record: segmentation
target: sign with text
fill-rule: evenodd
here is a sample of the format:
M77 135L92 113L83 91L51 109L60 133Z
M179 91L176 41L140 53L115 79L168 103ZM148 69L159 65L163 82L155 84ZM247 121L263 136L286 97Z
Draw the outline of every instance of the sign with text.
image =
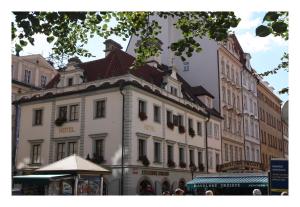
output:
M161 171L156 171L146 170L142 170L142 175L146 175L161 176L169 176L169 172Z
M63 128L59 128L59 133L70 133L74 132L74 128L72 127L65 127Z
M271 194L274 195L278 195L282 193L284 191L288 192L288 160L284 159L271 159L270 166L270 180Z

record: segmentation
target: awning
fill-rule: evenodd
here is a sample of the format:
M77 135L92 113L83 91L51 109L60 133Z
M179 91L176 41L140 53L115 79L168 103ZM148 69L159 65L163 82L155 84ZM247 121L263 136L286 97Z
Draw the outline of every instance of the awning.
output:
M41 182L47 182L53 179L61 178L70 176L70 174L34 174L30 175L27 175L13 176L13 181L17 183L22 182L36 182L34 181Z
M260 188L268 187L268 177L266 176L232 176L228 177L198 177L194 179L191 181L187 182L187 188L190 190L202 188L236 188L240 187L251 188L253 187Z

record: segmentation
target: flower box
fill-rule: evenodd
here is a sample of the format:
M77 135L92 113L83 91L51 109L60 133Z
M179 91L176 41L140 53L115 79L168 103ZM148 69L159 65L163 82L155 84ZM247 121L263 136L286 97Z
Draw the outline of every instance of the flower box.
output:
M184 162L180 162L179 166L182 168L186 168L186 163Z
M179 125L178 129L180 134L181 132L181 134L184 133L185 133L185 127L181 125Z
M170 122L167 122L168 129L169 128L173 130L174 126L174 124Z
M147 117L146 113L142 112L139 112L139 117L141 121L143 121L147 119Z
M57 126L61 126L67 121L66 118L60 118L60 117L56 119L55 122L56 127Z
M168 161L167 165L168 163L168 167L173 168L176 166L175 162L172 160L168 160Z
M193 137L195 136L195 132L193 128L189 128L189 134L192 138Z
M143 165L145 166L149 166L150 163L147 157L148 156L143 155L145 156L141 156L140 155L139 160L142 161Z

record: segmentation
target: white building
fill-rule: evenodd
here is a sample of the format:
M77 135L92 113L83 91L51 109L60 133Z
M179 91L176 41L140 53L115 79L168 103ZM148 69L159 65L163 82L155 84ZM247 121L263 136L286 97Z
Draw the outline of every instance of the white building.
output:
M176 72L176 68L153 67L148 64L137 70L128 70L135 58L120 50L120 45L110 40L106 44L106 58L84 63L75 58L71 59L65 70L54 77L44 90L22 95L16 103L20 108L20 120L19 143L17 153L17 168L21 171L28 171L48 164L74 153L86 158L93 158L102 165L112 170L112 175L105 177L105 194L116 195L121 193L120 189L123 183L124 194L132 195L143 193L149 184L157 195L165 190L173 190L192 178L190 164L197 167L195 175L206 172L206 152L209 156L209 171L215 171L214 163L221 163L220 148L211 147L206 151L206 134L205 126L207 119L209 131L207 143L220 142L220 114L212 106L212 98L210 94L196 90L184 81ZM122 153L124 161L122 166Z
M260 139L259 135L260 135L258 115L257 91L257 79L255 75L256 72L251 68L250 60L251 58L250 54L246 53L244 54L245 62L245 66L242 72L242 86L243 108L244 127L245 137L245 159L249 161L261 162L260 153L261 155L260 148Z

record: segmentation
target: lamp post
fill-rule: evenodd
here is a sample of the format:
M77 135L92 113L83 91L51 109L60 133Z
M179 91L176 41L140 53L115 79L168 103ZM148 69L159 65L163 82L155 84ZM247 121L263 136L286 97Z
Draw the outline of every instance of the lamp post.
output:
M193 179L193 177L194 173L197 169L195 165L194 164L190 164L190 169L192 177L192 181Z

